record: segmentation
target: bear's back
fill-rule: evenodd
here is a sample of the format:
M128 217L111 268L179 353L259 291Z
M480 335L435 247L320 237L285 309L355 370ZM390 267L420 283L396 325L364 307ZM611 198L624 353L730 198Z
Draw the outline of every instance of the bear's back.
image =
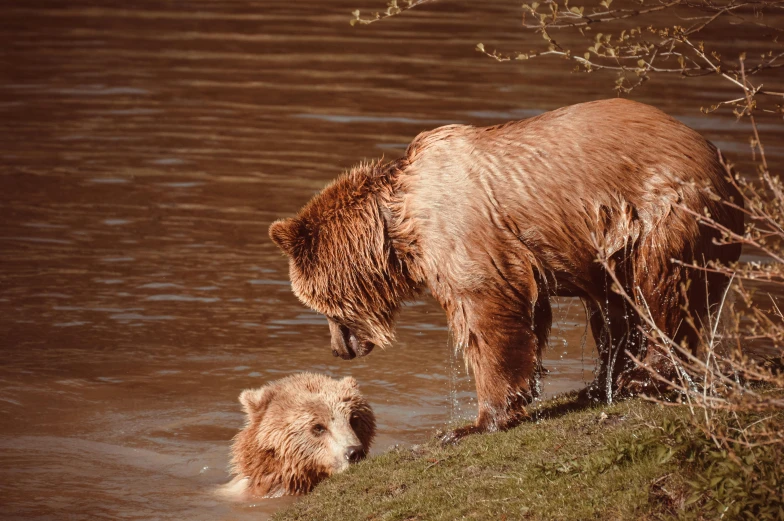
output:
M416 176L417 191L457 202L476 192L477 187L492 195L527 196L533 199L576 193L586 197L612 191L633 201L652 184L674 186L691 181L718 181L723 175L715 147L690 128L651 106L622 99L612 99L569 106L528 119L489 127L450 125L420 134L407 149L410 166L406 174Z
M626 100L616 99L573 105L524 120L483 128L460 125L445 126L419 135L407 150L409 166L402 172L402 183L408 216L416 220L423 251L430 253L432 265L451 266L455 277L469 280L484 260L474 250L502 250L516 247L515 240L520 240L546 260L549 256L554 264L590 265L597 220L603 219L610 239L620 244L629 239L636 241L671 217L674 205L684 204L697 211L714 204L697 186L711 185L718 194L727 196L723 170L715 147L690 128L650 106Z

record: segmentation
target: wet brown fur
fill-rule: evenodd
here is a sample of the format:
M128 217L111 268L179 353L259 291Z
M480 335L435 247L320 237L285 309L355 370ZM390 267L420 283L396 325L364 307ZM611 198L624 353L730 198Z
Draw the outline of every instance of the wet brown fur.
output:
M338 179L310 201L295 218L273 223L269 235L289 256L293 290L304 303L373 344L387 345L392 337L393 319L402 301L427 287L445 309L455 338L475 376L480 411L473 432L507 428L519 422L536 391L542 348L546 345L551 323L550 296L578 296L585 302L602 364L591 393L604 399L618 392L643 390L650 382L629 360L626 349L668 377L674 370L664 355L649 346L639 328L644 324L624 300L611 290L612 282L596 259L600 250L615 263L615 272L629 294L648 307L658 326L678 341L696 349L700 329L728 283L724 276L690 270L670 260L699 263L738 260L741 247L715 245L718 234L677 206L682 205L701 214L706 209L715 220L736 232L743 232L743 215L709 196L706 188L725 200L743 203L729 182L716 148L694 131L651 106L617 99L569 106L531 119L482 128L453 124L418 135L399 161L361 165ZM688 309L698 327L687 325L683 308ZM333 349L344 349L333 334Z
M320 374L302 373L273 382L262 388L243 391L240 401L247 416L245 427L235 436L231 450L231 471L240 479L247 479L247 487L241 491L252 496L264 497L306 494L319 482L333 473L332 462L324 457L324 451L319 449L319 439L312 434L312 427L318 423L328 423L332 416L344 416L349 423L366 453L369 449L375 434L375 417L368 403L360 393L356 382L352 377L338 381Z
M295 268L290 271L294 292L302 301L330 318L360 332L375 344L385 346L391 342L393 321L402 301L414 294L416 285L406 264L402 263L390 238L385 223L390 194L389 173L395 166L386 166L379 163L368 163L355 168L332 183L306 205L295 220L287 221L287 226L271 229L272 238L290 255Z

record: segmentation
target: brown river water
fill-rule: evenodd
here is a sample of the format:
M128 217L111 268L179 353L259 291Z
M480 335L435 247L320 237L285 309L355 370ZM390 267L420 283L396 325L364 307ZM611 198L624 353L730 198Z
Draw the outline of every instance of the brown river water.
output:
M272 220L291 215L328 181L363 158L396 157L419 131L454 122L486 125L529 116L567 104L614 96L612 75L570 73L570 65L557 60L499 64L473 51L478 41L512 50L539 45L539 38L519 31L519 2L451 2L422 8L404 17L357 29L348 25L351 9L381 6L383 1L194 0L190 2L83 0L41 2L8 0L0 6L0 515L4 519L262 519L293 499L226 504L211 493L227 479L228 447L243 420L237 400L240 391L298 371L356 376L380 421L374 451L426 441L439 429L474 416L473 387L460 358L451 353L444 312L426 295L403 309L395 347L349 362L331 357L326 320L302 306L290 292L286 261L266 236ZM667 77L634 92L631 98L655 104L700 131L739 161L748 156L748 126L729 115L701 116L699 106L738 96L730 86L713 78L688 83ZM580 388L593 378L594 350L580 301L559 299L551 344L546 356L545 395ZM784 150L780 123L762 127L773 169L781 167Z

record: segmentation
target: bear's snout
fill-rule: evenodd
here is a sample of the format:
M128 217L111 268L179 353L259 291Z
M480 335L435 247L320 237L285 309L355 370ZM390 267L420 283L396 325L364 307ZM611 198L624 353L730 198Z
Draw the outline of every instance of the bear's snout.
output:
M365 458L366 454L364 447L361 445L357 445L346 448L345 457L350 463L356 463L360 461Z
M364 356L371 352L375 346L371 342L359 340L354 332L346 326L329 320L329 324L331 333L332 355L346 360L350 360L358 356Z

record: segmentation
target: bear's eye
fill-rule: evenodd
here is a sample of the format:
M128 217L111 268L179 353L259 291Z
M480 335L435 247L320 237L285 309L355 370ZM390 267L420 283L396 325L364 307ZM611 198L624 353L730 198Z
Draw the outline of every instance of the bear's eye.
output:
M319 436L325 433L327 428L323 425L321 424L317 424L313 426L312 431L315 436Z

